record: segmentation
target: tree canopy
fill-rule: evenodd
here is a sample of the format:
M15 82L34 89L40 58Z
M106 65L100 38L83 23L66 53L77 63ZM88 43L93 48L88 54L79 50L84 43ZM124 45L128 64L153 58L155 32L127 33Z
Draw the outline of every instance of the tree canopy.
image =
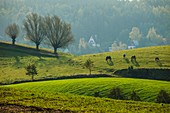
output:
M19 34L19 26L15 23L12 24L6 27L8 28L5 29L5 33L9 36L10 36L10 37L12 40L12 44L15 45L15 43L16 39Z
M71 25L64 22L60 20L61 19L57 16L47 16L46 18L45 16L44 27L44 31L47 39L47 43L54 48L54 53L57 54L57 49L59 48L63 48L67 46L72 42L73 42L74 39L71 31Z
M35 13L31 13L27 15L25 20L24 21L24 28L26 32L26 38L36 44L36 49L39 50L39 46L43 39L44 39L45 35L43 27L43 22L44 22L42 17Z

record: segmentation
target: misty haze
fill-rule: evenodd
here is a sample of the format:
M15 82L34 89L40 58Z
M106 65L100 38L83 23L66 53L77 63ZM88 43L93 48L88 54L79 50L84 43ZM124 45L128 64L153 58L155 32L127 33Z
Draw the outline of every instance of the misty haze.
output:
M101 113L113 113L117 112L124 113L170 113L170 20L170 0L0 0L0 112L6 113L7 112L33 112L70 113L74 112Z

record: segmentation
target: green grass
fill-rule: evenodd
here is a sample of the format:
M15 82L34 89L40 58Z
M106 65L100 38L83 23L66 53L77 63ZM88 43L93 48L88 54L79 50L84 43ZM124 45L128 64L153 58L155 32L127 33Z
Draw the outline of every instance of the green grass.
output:
M1 51L0 58L0 82L5 83L9 83L14 81L18 81L31 79L31 77L30 77L25 74L26 72L25 67L30 63L35 63L36 66L38 71L38 76L35 76L35 79L39 79L49 77L56 77L65 75L69 76L70 75L80 74L84 74L88 71L87 70L82 68L82 66L77 65L76 66L77 62L71 62L71 60L69 60L75 56L73 55L59 52L59 58L55 57L50 51L42 50L37 53L37 51L31 47L29 46L23 46L17 45L13 47L12 45L4 43L0 43L0 53Z
M80 95L93 96L94 94L94 92L100 92L101 97L107 97L111 89L112 89L115 87L119 87L123 90L122 91L126 97L129 97L132 91L135 90L140 97L142 101L156 102L156 97L160 90L166 90L169 94L170 92L170 82L153 80L140 79L122 78L89 78L87 79L77 79L57 80L40 82L34 82L19 84L11 85L7 86L13 88L18 88L23 89L37 91L43 91L51 93L55 93L57 92L75 94Z
M74 60L82 63L86 61L89 57L93 62L94 60L94 66L95 66L94 70L98 70L100 72L107 73L111 73L116 70L121 69L126 69L130 66L134 64L130 63L127 63L123 58L123 54L126 54L126 56L130 62L131 56L135 55L140 66L138 67L134 66L134 68L170 68L170 46L156 46L154 47L139 48L137 49L126 50L111 52L109 52L97 54L84 55L77 57L74 58ZM113 66L108 65L105 60L106 55L107 56L111 56L114 64ZM161 67L155 63L155 57L159 57L161 62L163 66Z
M121 69L125 69L129 68L127 67L133 64L129 63L126 63L122 56L125 52L126 53L129 60L132 55L136 55L137 59L138 64L139 63L140 67L133 67L136 68L170 68L170 46L163 46L151 47L136 49L120 51L103 53L99 54L84 55L80 56L76 56L59 52L59 59L54 56L50 50L42 49L38 52L34 49L35 47L23 45L17 45L13 47L13 46L7 43L1 42L0 45L0 82L5 83L10 83L16 81L28 80L32 79L24 73L26 73L25 68L29 63L34 63L37 67L38 72L38 76L35 76L35 79L40 79L50 77L67 76L71 75L84 74L88 74L89 72L88 70L83 67L84 62L89 58L94 62L94 67L92 71L92 75L94 73L104 73L112 75L115 70ZM114 65L110 67L106 62L104 57L108 56L109 54L112 58ZM161 62L164 66L160 67L154 61L155 57L159 57Z
M161 104L152 103L155 102L156 96L161 89L163 89L170 93L170 83L165 81L123 78L90 78L88 79L78 79L56 80L40 82L31 82L27 83L4 86L0 86L0 103L14 104L28 106L34 106L44 108L50 108L56 110L68 110L72 112L123 112L156 112L158 113L163 112L167 113L170 112L170 104L162 106ZM31 78L24 73L26 73L25 68L29 63L33 63L37 66L38 74L34 79L39 79L51 77L56 77L61 76L81 74L88 74L89 72L87 69L83 68L83 64L89 57L94 63L94 67L92 73L104 73L112 75L115 70L123 69L127 69L132 64L125 61L122 56L125 52L129 60L132 55L136 55L140 67L133 66L136 68L153 68L170 69L170 46L162 46L143 48L128 50L96 54L77 56L72 55L59 52L59 58L55 57L50 50L42 49L38 52L32 47L24 45L19 45L13 46L7 43L1 42L0 45L0 82L5 83L10 83L15 81L30 80ZM106 98L100 98L88 97L86 96L93 96L95 92L99 91L101 96L102 97L107 97L110 90L115 87L120 87L127 98L134 89L142 100L150 102L151 103L144 102L125 101L119 100L114 100ZM107 56L111 56L114 64L113 66L110 66L106 63L105 58ZM164 65L161 67L154 62L155 57L159 57L161 62Z
M49 109L65 112L85 112L106 113L112 113L116 112L123 113L149 113L169 113L170 111L170 105L165 103L162 107L162 104L151 103L143 102L126 101L118 100L107 99L103 98L99 98L83 96L72 95L68 94L56 93L49 93L41 91L33 91L17 89L14 88L0 87L0 104L6 104L6 105L10 104L26 106L32 106L40 108L51 108Z

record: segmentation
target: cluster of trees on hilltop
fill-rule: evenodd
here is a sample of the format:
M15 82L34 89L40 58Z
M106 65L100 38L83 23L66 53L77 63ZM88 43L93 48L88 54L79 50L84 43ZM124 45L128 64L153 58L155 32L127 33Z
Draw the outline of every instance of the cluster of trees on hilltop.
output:
M34 43L36 45L36 49L39 50L39 46L42 42L42 41L49 46L53 47L54 51L54 54L57 54L57 49L67 47L70 43L74 41L74 40L71 29L71 25L63 21L57 16L48 16L50 15L43 17L41 16L36 13L29 13L24 20L23 24L23 28L25 31L25 38L30 41ZM7 27L5 31L5 32L12 40L12 44L15 45L15 42L17 37L19 33L19 26L15 23L8 26Z
M0 21L1 23L0 32L4 38L3 34L4 29L8 24L9 22L14 21L21 25L22 25L25 17L29 12L34 12L38 13L42 15L53 14L57 15L67 22L71 23L76 41L74 45L68 49L73 53L77 53L78 45L79 47L80 38L84 38L86 43L93 34L97 36L96 40L100 45L100 49L92 49L93 51L100 52L104 51L108 51L108 48L116 41L118 45L120 42L127 45L131 45L132 38L132 34L134 34L140 30L140 34L137 36L139 43L139 47L156 45L165 44L170 44L170 21L169 23L170 17L170 1L168 0L117 0L71 0L73 1L67 0L51 0L47 2L46 0L13 0L9 1L5 0L0 0ZM138 30L133 30L134 27ZM90 48L87 52L91 51ZM135 33L130 33L134 31Z

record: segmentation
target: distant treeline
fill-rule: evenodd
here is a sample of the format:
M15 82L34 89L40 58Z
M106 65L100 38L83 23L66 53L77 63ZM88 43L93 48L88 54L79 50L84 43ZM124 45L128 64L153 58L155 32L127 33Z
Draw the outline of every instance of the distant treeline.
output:
M0 40L11 40L9 39L4 39L4 37L7 37L4 32L4 30L11 22L15 22L19 24L22 30L23 21L25 17L29 12L33 12L37 13L41 15L57 15L67 22L71 23L76 41L74 45L68 48L71 53L81 54L84 49L81 50L79 47L79 41L82 37L86 43L92 35L97 44L100 44L100 47L95 49L94 48L90 49L86 53L91 51L95 52L99 52L108 51L108 48L116 41L117 45L120 42L124 43L127 45L132 45L132 39L130 35L131 32L134 31L131 35L136 35L137 39L140 37L138 41L139 44L138 47L157 45L166 44L170 44L170 21L169 23L170 17L170 0L135 0L131 1L125 0L51 0L47 2L46 0L0 0L0 7ZM30 42L25 42L23 37L24 32L22 32L20 36L21 39L17 39L22 43L28 43ZM152 37L157 37L156 41L151 40L148 36L149 32ZM137 35L135 34L137 31ZM161 37L161 41L159 40Z

